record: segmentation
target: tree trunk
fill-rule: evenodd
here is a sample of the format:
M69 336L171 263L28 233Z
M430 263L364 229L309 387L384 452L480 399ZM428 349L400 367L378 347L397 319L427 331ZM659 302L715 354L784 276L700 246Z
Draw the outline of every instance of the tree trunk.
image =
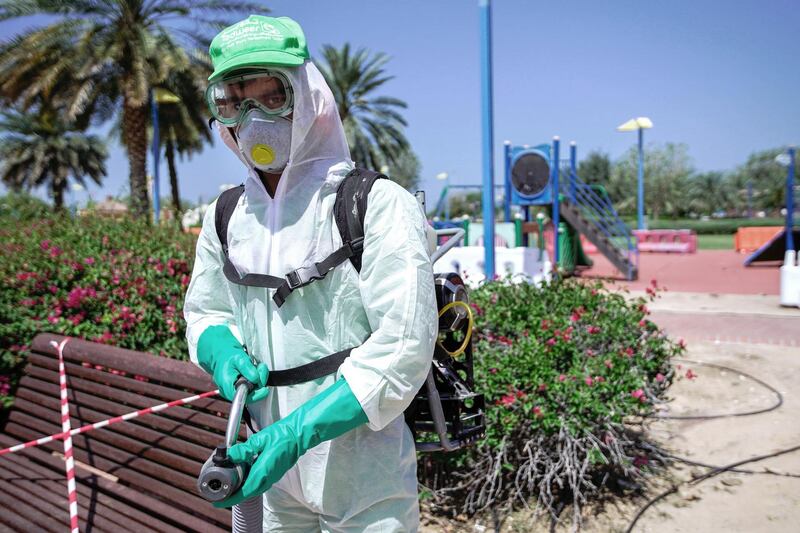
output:
M60 211L64 209L64 190L65 188L63 183L54 182L53 187L53 192L54 206L56 211Z
M150 220L150 208L147 187L146 169L147 149L147 104L136 106L129 104L126 98L123 110L123 138L129 158L129 172L130 194L132 213L135 217Z
M175 155L174 144L171 136L167 138L165 153L168 165L170 180L173 207L174 215L178 228L182 228L181 217L181 210L179 188L178 180L175 163Z

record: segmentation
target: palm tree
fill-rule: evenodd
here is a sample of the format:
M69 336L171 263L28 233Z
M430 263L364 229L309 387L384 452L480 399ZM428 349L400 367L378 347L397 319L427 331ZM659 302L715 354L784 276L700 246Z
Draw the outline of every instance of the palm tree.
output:
M98 136L88 134L69 123L61 120L62 112L41 107L34 113L25 113L13 111L2 113L0 120L0 179L14 191L28 190L45 184L50 188L56 210L63 209L65 192L69 177L84 186L86 176L99 185L106 174L105 160L107 156L106 146Z
M346 44L340 49L326 44L322 50L323 62L317 64L331 89L336 100L353 160L360 167L378 169L385 164L396 164L403 153L409 150L409 144L402 129L408 124L398 111L407 107L405 101L386 96L373 96L376 90L393 77L386 75L383 68L390 58L382 53L369 54L367 50L362 48L351 54L350 45Z
M37 98L45 100L57 99L66 101L67 119L83 126L91 120L102 122L121 111L123 143L128 152L130 185L133 213L145 217L149 210L146 182L148 99L151 88L162 84L172 71L187 68L193 61L186 49L207 49L209 40L204 29L219 29L227 24L226 16L239 12L265 12L259 4L235 0L109 0L105 1L75 0L68 2L57 0L1 0L0 5L0 20L43 14L61 16L57 21L45 27L15 37L0 45L0 98L19 102L26 108ZM170 24L178 20L192 24Z

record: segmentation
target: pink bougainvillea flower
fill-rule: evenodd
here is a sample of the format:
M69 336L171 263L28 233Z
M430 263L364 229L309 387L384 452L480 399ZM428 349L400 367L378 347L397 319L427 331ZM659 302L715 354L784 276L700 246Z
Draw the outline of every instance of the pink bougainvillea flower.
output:
M596 334L600 332L602 330L597 326L592 325L588 326L586 331L590 334Z
M493 367L489 369L490 374L497 374L498 370L498 369Z
M483 315L483 311L481 307L474 303L469 303L470 307L479 315Z
M547 390L547 385L543 383L539 385L537 390L540 392L543 392Z
M564 382L566 379L566 375L562 374L561 373L558 377L558 381L560 382Z
M550 326L550 321L546 320L542 320L540 325L540 329L544 331L548 330Z
M588 357L593 357L597 354L596 353L593 349L589 348L585 352Z
M83 260L84 264L88 265L92 265L95 263L95 259L92 257L88 257Z
M576 312L573 312L570 317L570 321L572 322L576 322L580 319L580 315Z
M643 319L639 321L638 325L643 328L647 326L647 321L644 319Z
M584 380L585 384L588 386L592 386L594 382L593 378L591 376L587 376Z
M537 406L534 406L532 410L534 414L537 418L541 418L544 416L542 411L541 407Z
M40 242L40 246L43 251L47 251L50 247L51 241L49 240L44 240Z
M696 376L698 375L694 373L691 368L689 369L688 369L685 375L689 380L694 379L699 376Z
M55 258L59 257L62 253L62 251L59 247L55 246L54 246L49 249L50 256L51 258Z
M654 277L653 279L651 279L650 283L653 288L656 288L658 285L657 281Z
M508 394L503 396L500 400L500 404L507 407L513 404L516 400L516 396L513 394Z
M605 382L605 378L602 376L595 376L594 379L596 383L601 383Z
M551 338L547 340L546 343L548 346L552 346L556 344L556 342L555 338Z
M631 391L631 396L635 399L642 401L644 400L644 393L643 389L639 388L632 392Z
M518 390L516 392L516 397L520 399L525 398L527 395L524 391Z
M657 373L656 377L655 375L655 380L660 383L664 381L665 380L665 376L663 374L659 373Z
M624 350L624 355L626 355L628 357L633 357L634 353L634 352L633 348L629 347Z
M680 347L681 348L686 348L686 344L683 338L680 338L678 342L678 344Z

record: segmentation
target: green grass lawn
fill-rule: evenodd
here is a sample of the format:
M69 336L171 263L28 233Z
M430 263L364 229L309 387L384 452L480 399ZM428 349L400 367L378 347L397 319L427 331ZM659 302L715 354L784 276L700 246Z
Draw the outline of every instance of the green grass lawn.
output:
M734 235L728 234L718 235L720 234L704 235L698 235L698 249L703 250L719 250L721 249L732 250L734 243Z

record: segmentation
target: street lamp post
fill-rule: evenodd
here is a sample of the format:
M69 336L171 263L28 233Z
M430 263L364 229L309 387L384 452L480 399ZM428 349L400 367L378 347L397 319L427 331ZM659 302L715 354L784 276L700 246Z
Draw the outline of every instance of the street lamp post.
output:
M152 150L154 170L153 173L153 194L154 222L158 224L160 216L160 189L159 168L160 146L160 138L158 112L158 105L161 104L180 102L180 98L172 92L162 88L151 88L151 105L153 128L153 139Z
M644 218L644 165L643 142L643 130L653 128L653 123L648 117L637 117L628 121L617 127L617 131L624 132L637 130L638 134L638 166L637 181L637 221L638 229L645 229Z

